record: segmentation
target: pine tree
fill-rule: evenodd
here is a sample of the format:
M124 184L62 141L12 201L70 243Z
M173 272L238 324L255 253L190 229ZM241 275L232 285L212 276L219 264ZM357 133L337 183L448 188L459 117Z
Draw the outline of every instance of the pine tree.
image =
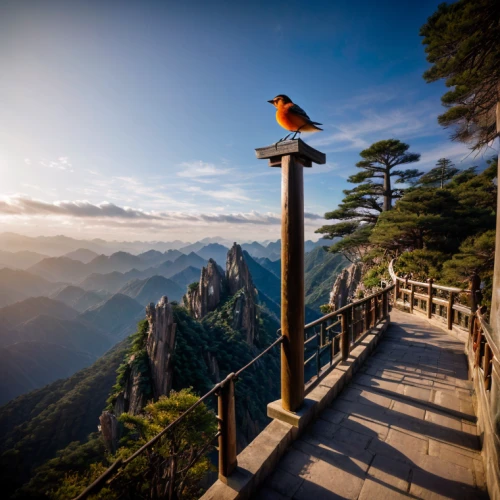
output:
M452 4L440 4L437 10L421 28L420 33L426 46L427 59L433 66L424 73L424 78L429 82L445 79L447 87L454 87L442 96L442 103L449 109L438 118L440 125L457 127L451 138L471 143L474 150L485 146L496 138L500 129L500 5L499 0L461 0Z
M442 189L447 181L451 180L454 176L460 172L460 170L454 166L451 160L446 158L442 158L437 161L436 166L425 174L419 179L418 184L431 187L436 187L438 186Z
M342 237L341 241L329 248L332 253L341 253L351 261L360 260L365 256L369 241L370 233L376 222L381 212L391 210L393 200L402 196L405 190L400 186L393 188L393 184L413 184L421 174L417 169L395 170L396 166L419 161L420 154L408 152L410 146L396 139L391 139L376 142L359 154L363 159L355 165L363 171L349 177L347 181L359 185L349 190L344 190L345 197L337 209L325 214L325 219L331 220L335 219L341 221L332 225L326 225L320 228L316 232L324 235L328 239Z

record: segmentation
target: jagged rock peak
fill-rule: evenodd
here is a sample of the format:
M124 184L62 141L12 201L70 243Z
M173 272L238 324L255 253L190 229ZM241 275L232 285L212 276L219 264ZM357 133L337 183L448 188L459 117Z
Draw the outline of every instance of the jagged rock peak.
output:
M257 325L258 313L256 302L257 298L257 294L246 262L240 245L235 242L227 254L226 267L226 279L229 292L232 295L241 290L241 294L237 299L234 306L233 315L233 328L243 330L246 334L246 340L248 344L253 344L258 331Z
M363 267L362 263L355 263L350 266L342 270L342 271L337 277L330 293L330 299L329 304L334 311L344 306L354 298L361 280Z
M216 308L220 303L226 291L226 286L224 274L222 270L213 259L209 259L207 266L202 268L200 279L197 287L189 289L184 299L188 309L193 317L197 319L201 319Z
M176 324L174 322L172 305L168 301L167 297L163 296L156 306L152 302L146 309L146 314L149 325L146 346L147 353L149 358L153 389L153 394L156 399L163 395L168 395L172 387L173 365L172 360L175 343Z
M229 251L228 251L226 263L226 278L228 285L229 294L234 294L240 289L244 288L254 294L255 290L249 270L243 255L243 252L240 245L235 242Z

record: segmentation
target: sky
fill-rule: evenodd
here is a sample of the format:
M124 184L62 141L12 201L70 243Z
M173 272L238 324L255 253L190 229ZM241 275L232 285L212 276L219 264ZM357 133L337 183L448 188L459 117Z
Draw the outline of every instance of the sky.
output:
M305 237L318 239L314 231L324 223L323 214L337 207L349 185L347 178L355 172L360 151L376 141L395 137L411 145L410 151L422 154L420 162L410 166L429 171L440 157L450 158L461 168L482 163L496 152L491 149L476 158L464 145L449 141L450 132L437 125L437 115L444 111L439 100L445 89L443 82L427 84L421 76L428 66L418 30L442 0L430 1L259 1L47 0L1 0L0 19L0 229L34 236L63 234L74 237L132 240L191 241L216 236L242 241L278 239L280 231L280 171L255 158L255 148L272 144L285 135L274 119L275 109L265 101L286 93L315 120L324 124L324 132L303 136L304 140L327 155L326 165L305 169Z

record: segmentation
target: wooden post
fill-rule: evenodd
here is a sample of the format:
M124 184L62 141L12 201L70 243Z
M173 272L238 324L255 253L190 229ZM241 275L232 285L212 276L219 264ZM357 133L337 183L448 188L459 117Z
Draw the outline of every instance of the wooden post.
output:
M237 465L237 452L236 429L235 407L234 388L234 373L232 373L226 378L225 382L218 395L218 403L219 439L219 479L227 483L227 478L235 469Z
M492 361L492 357L493 358L491 349L488 343L485 343L483 372L484 370L484 382L485 390L489 390L491 386Z
M428 296L427 313L429 320L432 316L432 304L433 290L432 286L433 284L433 280L434 279L430 278L426 281L428 281Z
M398 278L396 276L395 285L395 293L394 308L396 305L396 303L399 298L399 293L400 283Z
M413 313L414 303L414 285L412 284L410 284L410 313Z
M281 396L283 409L294 412L300 408L304 399L304 319L305 315L304 296L304 212L303 167L311 167L312 163L325 164L327 156L307 145L301 139L280 142L267 147L256 149L257 159L268 159L270 167L282 167L282 186L281 257L281 331L284 338L281 350Z
M342 312L341 317L341 349L342 361L346 361L348 359L350 350L349 333L350 324L349 317L349 313L352 309L348 309L347 311Z
M453 292L449 292L449 297L447 313L447 326L449 330L452 330L453 324L454 313L453 306L454 300L453 302L454 297L454 293Z
M365 314L364 321L364 327L365 331L368 331L370 328L370 300L367 300L364 304L364 316Z
M471 276L470 283L470 298L471 318L469 318L469 322L470 336L473 332L472 326L474 322L473 318L476 313L478 306L477 294L480 289L481 280L478 274L476 272Z
M383 304L383 318L386 319L388 315L388 292L386 291L384 291L382 296Z

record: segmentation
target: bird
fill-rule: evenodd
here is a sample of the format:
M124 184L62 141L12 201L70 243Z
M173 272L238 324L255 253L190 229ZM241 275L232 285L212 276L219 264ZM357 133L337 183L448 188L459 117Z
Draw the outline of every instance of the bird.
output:
M287 140L290 135L294 134L292 138L293 141L298 133L305 132L313 132L322 131L322 129L317 126L322 124L311 120L305 111L296 104L295 105L288 96L281 94L268 101L270 103L274 105L277 110L276 113L276 119L279 125L291 133L279 141L280 142Z

